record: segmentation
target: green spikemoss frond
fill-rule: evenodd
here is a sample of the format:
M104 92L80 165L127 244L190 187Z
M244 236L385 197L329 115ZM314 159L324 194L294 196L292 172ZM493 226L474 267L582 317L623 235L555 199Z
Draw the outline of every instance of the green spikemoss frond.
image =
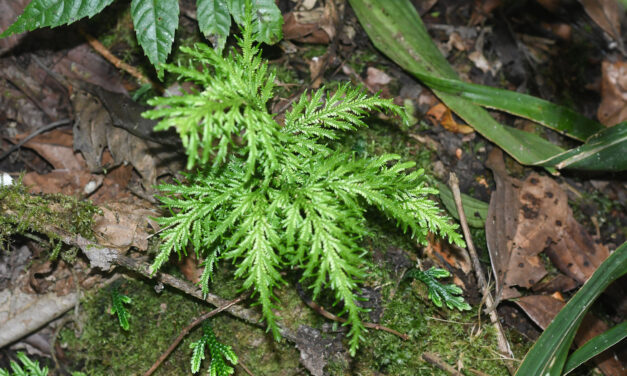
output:
M279 273L286 268L300 268L315 297L326 287L333 291L349 326L350 350L354 355L364 328L360 316L363 310L358 306L360 282L366 278L364 251L359 242L366 234L366 210L374 207L424 244L428 231L436 233L459 245L464 244L456 228L429 197L438 191L425 185L422 170L412 170L415 164L399 162L395 155L364 159L336 151L328 141L339 138L340 133L366 126L362 118L372 110L402 115L403 111L389 100L367 95L363 90L344 84L331 93L324 89L303 95L286 114L284 127L279 126L267 109L273 93L273 73L260 57L248 31L244 30L240 45L241 52L232 52L224 58L202 44L186 51L192 58L188 65L170 65L165 68L200 86L200 90L177 97L153 99L152 104L160 107L147 113L148 117L161 119L157 129L175 127L184 141L190 166L200 163L199 171L186 177L187 182L159 186L163 196L159 198L171 215L157 220L166 229L161 233L162 245L153 265L155 271L175 252L181 255L191 246L206 267L201 278L205 294L217 258L229 260L236 265L235 275L243 280L242 287L254 291L269 329L278 338L276 304L273 289L284 282ZM200 65L199 73L194 71Z

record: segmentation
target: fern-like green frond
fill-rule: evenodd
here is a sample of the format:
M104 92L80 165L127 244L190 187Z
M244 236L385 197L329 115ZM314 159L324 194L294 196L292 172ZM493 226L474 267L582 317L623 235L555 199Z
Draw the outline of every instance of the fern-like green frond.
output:
M240 155L244 155L247 163L249 177L253 172L260 156L268 158L272 167L276 167L276 150L280 149L280 127L267 111L267 103L273 96L275 72L269 70L267 64L258 54L258 48L245 38L239 42L243 53L231 53L224 58L206 45L197 44L193 47L180 49L191 59L185 64L168 64L164 66L165 70L177 74L179 78L202 86L202 91L194 91L178 96L153 98L148 103L157 108L145 112L143 116L152 119L161 119L155 129L160 130L175 128L180 136L188 157L187 168L190 169L197 164L204 165L212 160L214 168L226 162L228 149L233 149ZM240 136L243 140L243 145L237 145L236 141ZM200 71L195 68L196 61L201 63Z
M256 194L254 208L248 213L229 242L233 248L224 256L237 262L237 268L235 275L244 279L243 288L247 289L252 287L259 296L258 300L262 307L262 313L268 324L268 329L272 331L275 338L280 338L275 315L272 309L277 307L272 302L275 298L272 291L275 286L283 281L278 269L281 264L281 259L278 253L282 247L282 241L278 231L280 227L275 211L271 209L262 194Z
M47 367L40 368L38 361L34 361L29 358L28 355L22 352L18 352L17 355L18 360L23 364L23 368L17 362L11 361L10 365L12 373L5 369L0 368L0 376L47 376L49 371Z
M366 126L363 118L371 111L383 111L404 117L404 112L390 100L368 95L361 89L342 84L331 94L325 89L303 94L286 114L284 127L280 127L268 110L268 103L274 95L274 73L260 56L258 47L254 44L250 14L239 43L240 52L233 51L224 57L201 44L185 51L193 59L185 65L167 66L167 69L200 86L197 90L178 97L154 99L151 103L158 107L144 116L161 119L157 129L177 128L186 149L189 167L199 164L199 171L188 175L186 182L159 186L163 196L158 198L170 212L170 217L157 219L163 227L161 249L152 266L155 271L175 252L183 255L191 245L205 267L201 280L203 293L207 294L212 272L218 259L231 260L236 266L235 276L242 279L242 287L254 291L269 329L278 339L275 288L284 282L279 272L286 267L303 269L303 277L317 298L323 289L331 289L342 308L339 313L347 318L351 354L355 354L364 329L360 316L364 310L358 306L359 285L366 277L367 258L359 242L367 235L365 212L375 208L423 244L429 231L436 233L461 246L464 240L455 232L457 228L430 198L437 190L426 185L422 170L414 170L414 163L398 161L398 156L392 155L363 159L335 150L331 141L338 139L339 133Z
M197 341L193 342L190 346L193 351L191 361L191 367L192 373L196 373L200 370L200 366L205 357L205 346L209 347L211 358L211 363L209 367L209 376L226 376L231 375L235 370L226 363L227 360L233 364L237 364L238 359L231 347L220 343L217 339L210 324L206 320L203 324L203 336Z
M463 291L457 286L453 284L449 284L445 285L439 282L438 279L449 277L450 273L446 270L433 267L426 271L418 269L411 270L406 274L406 278L413 278L422 281L428 288L428 296L437 307L442 307L444 302L449 309L458 309L459 311L470 310L471 306L467 303L461 295Z
M367 126L362 119L369 111L387 111L399 116L405 116L399 107L394 105L391 99L383 99L376 96L368 96L362 88L350 86L350 82L340 85L333 94L329 94L324 87L312 94L305 91L291 110L286 113L284 132L301 133L306 136L310 136L335 139L336 135L331 129L346 131Z
M117 289L113 289L111 292L112 307L111 308L111 314L117 314L118 319L120 326L124 330L128 331L130 327L128 319L129 319L130 315L124 306L124 304L129 304L132 302L131 298L123 294L119 293Z

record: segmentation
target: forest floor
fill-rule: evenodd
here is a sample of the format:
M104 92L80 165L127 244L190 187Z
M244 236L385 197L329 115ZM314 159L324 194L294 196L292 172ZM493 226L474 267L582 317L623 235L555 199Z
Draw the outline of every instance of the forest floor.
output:
M173 93L182 89L170 74L160 83L135 40L128 1L118 1L92 19L61 28L35 31L18 38L0 39L0 171L28 186L28 191L11 192L2 199L31 208L42 229L49 220L65 221L77 234L95 236L95 244L119 250L136 262L149 264L158 245L157 226L151 218L163 214L155 198L154 184L180 176L183 155L166 148L150 148L148 141L127 131L160 86ZM298 271L284 273L288 284L276 290L280 320L293 335L278 342L258 324L225 310L210 319L218 340L232 347L239 359L235 375L451 375L508 375L483 298L466 251L432 236L425 248L384 219L372 213L368 237L362 241L369 274L361 287L362 305L370 310L363 320L396 330L396 334L369 328L355 357L349 355L333 295L325 290L314 304L300 286ZM477 212L468 214L472 237L485 273L493 273L487 243L502 241L505 234L485 232L487 205L495 205L506 215L516 216L512 203L492 198L497 180L507 187L524 187L538 179L554 194L568 198L561 214L572 224L571 259L586 257L591 246L613 251L627 239L627 187L625 174L566 172L557 175L518 164L449 111L429 89L375 49L346 1L282 1L277 1L285 19L283 42L263 47L264 55L277 70L279 94L272 102L276 113L304 91L351 81L406 108L412 116L409 127L384 116L368 118L369 127L344 137L342 147L364 157L392 152L426 170L429 184L446 188L450 172L457 174L461 191L477 200ZM0 223L0 231L13 234L0 240L0 334L17 318L40 322L8 343L0 344L0 368L7 368L20 350L50 367L52 375L67 375L78 370L90 375L143 375L192 321L215 306L140 273L117 266L106 272L91 267L88 259L76 248L61 244L61 258L48 259L58 248L43 235L4 229ZM622 35L609 36L579 2L435 0L415 1L431 38L464 81L527 93L569 107L589 117L602 119L599 107L623 120L627 88L609 78L612 70L625 71L625 56L616 46ZM547 251L527 260L539 263L544 272L534 281L537 265L522 263L509 271L509 297L501 302L497 310L517 366L550 320L583 282L559 269L568 259ZM405 277L407 270L433 266L448 270L472 309L464 312L434 306L423 283ZM624 321L627 308L625 277L595 305L588 334ZM608 353L576 370L576 375L622 375L627 364L627 344L625 340ZM195 327L156 370L155 375L190 375L191 344L203 334ZM196 21L194 1L181 0L181 17L170 62L181 58L177 48L203 40ZM221 263L209 289L224 302L239 298L241 282L233 276L233 265ZM567 148L574 145L529 121L498 112L490 112L499 122L538 134ZM167 266L163 273L191 283L198 282L202 269L191 255ZM115 67L89 44L95 38L109 52L140 71L153 85L144 85ZM124 330L110 312L112 291L130 296L130 330ZM0 0L0 26L4 29L16 18L26 1ZM533 236L555 241L555 226L543 224ZM236 307L256 311L253 299L236 302ZM443 209L457 215L450 198L442 197ZM581 269L584 280L594 271L596 262ZM84 205L88 200L101 210L92 224L93 209ZM95 133L105 135L92 144Z

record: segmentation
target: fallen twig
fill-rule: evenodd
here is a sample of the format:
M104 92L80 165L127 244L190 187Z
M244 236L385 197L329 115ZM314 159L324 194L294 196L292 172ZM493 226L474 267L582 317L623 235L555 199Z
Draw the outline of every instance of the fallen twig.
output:
M103 56L103 57L117 68L126 72L135 78L140 82L144 84L149 84L158 92L163 92L163 88L149 79L134 67L126 63L111 53L101 42L81 28L77 30L87 41L93 49Z
M117 250L100 245L77 234L70 234L61 229L48 225L42 229L47 233L55 234L60 240L69 245L77 247L88 257L91 266L99 268L106 271L115 265L134 271L149 279L153 279L159 282L174 288L198 299L209 303L217 307L227 305L229 301L211 293L204 296L200 288L188 282L162 272L153 272L148 263L120 254ZM261 315L257 311L234 304L224 310L228 313L250 324L263 328ZM281 336L295 343L300 338L292 330L277 322Z
M305 296L304 292L298 283L297 288L298 292L301 298L308 306L321 315L326 318L338 322L344 323L348 320L337 316L325 310L324 308ZM404 340L409 340L409 335L402 333L388 327L379 324L367 322L363 322L363 325L368 328L384 331L395 335L399 337Z
M431 364L444 371L449 373L454 376L463 376L463 374L458 371L450 365L446 363L435 354L434 353L424 352L422 355L422 359Z
M461 196L458 179L454 173L450 173L449 184L452 191L456 205L465 239L467 244L468 253L469 253L478 283L488 308L491 321L497 331L497 341L499 350L502 356L504 356L505 364L511 375L515 374L516 368L512 361L514 357L509 344L499 320L496 310L494 308L494 301L487 282L480 265L479 259L474 246L462 204Z
M228 302L225 304L209 312L203 314L183 329L177 337L168 348L157 360L151 367L149 370L144 373L144 376L150 376L172 352L190 331L198 325L205 321L207 319L213 316L246 299L249 294L243 294L237 298Z
M72 123L71 122L71 119L63 119L48 124L44 126L39 128L30 134L22 140L15 144L0 156L0 161L18 149L32 139L37 136L41 134L51 130L57 127Z

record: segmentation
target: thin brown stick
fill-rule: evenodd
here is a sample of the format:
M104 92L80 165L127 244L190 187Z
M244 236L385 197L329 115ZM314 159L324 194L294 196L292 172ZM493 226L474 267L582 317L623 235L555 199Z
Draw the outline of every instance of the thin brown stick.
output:
M253 376L255 375L248 369L248 368L244 363L239 360L237 365L241 367L248 375Z
M464 375L448 364L441 359L435 353L424 352L422 355L422 359L429 363L446 372L454 376L464 376Z
M211 293L204 295L198 286L165 273L152 271L149 264L141 260L122 255L118 250L106 247L91 241L78 234L71 234L61 229L51 225L45 225L40 230L47 234L55 234L63 243L79 248L89 260L91 267L107 271L116 265L138 273L147 278L174 288L198 299L219 307L225 305L229 302L217 295ZM226 311L233 316L257 327L266 328L262 323L262 315L257 311L235 304L228 307ZM276 323L280 334L289 341L296 342L301 339L294 331L280 323ZM17 215L13 212L8 210L1 213L7 215Z
M505 364L511 375L515 374L516 368L511 360L514 358L513 354L503 329L500 323L496 309L492 309L494 304L494 300L490 291L489 286L482 270L477 253L474 246L463 207L461 197L458 179L454 173L450 173L449 184L452 191L456 205L465 239L467 244L467 249L470 256L478 283L485 300L486 304L489 308L489 314L491 321L497 332L497 341L499 350L504 359Z
M85 38L91 47L117 68L126 72L135 78L140 82L144 84L150 84L157 92L163 92L163 88L149 79L134 67L126 63L114 55L97 39L88 33L82 28L78 28L79 33Z
M345 323L347 320L341 317L337 316L326 310L324 308L305 296L303 291L299 284L297 288L299 294L302 300L311 308L327 319L338 322ZM365 327L377 330L385 331L392 334L397 336L404 340L409 340L409 335L402 333L388 327L378 324L367 322L362 323Z
M157 360L151 367L149 370L144 373L144 376L150 376L175 349L187 334L194 328L209 318L246 299L249 294L244 294L209 312L203 314L192 322L180 332L177 337L168 348Z
M71 122L71 119L61 119L63 120L56 121L39 128L30 134L22 140L15 144L4 153L0 157L0 161L6 157L19 148L35 137L41 134L51 130L57 127L72 123Z

